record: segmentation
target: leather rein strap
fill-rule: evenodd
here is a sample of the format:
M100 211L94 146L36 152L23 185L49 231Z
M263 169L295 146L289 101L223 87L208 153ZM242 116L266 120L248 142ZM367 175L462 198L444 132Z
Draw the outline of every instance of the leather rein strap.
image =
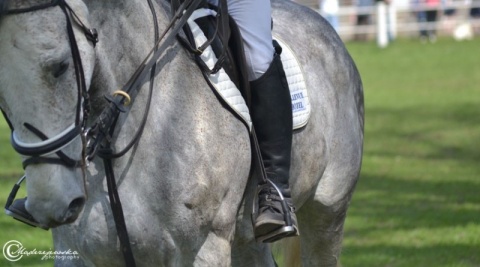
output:
M202 0L186 0L180 7L165 30L156 42L154 46L143 61L120 91L123 92L115 97L106 97L110 104L103 111L92 126L87 132L86 136L90 143L87 147L87 159L92 160L98 152L102 157L117 158L122 156L138 142L145 126L148 115L148 106L150 105L151 95L148 99L147 106L139 128L129 144L119 152L115 153L103 153L99 148L101 144L111 142L107 140L112 139L112 128L115 126L116 120L120 112L127 112L124 108L125 101L129 101L124 95L130 95L131 92L139 88L144 79L149 72L153 75L152 70L158 59L166 48L173 43L177 35L185 24L190 16ZM156 15L151 5L152 14Z
M186 23L189 17L201 2L203 0L188 0L183 3L175 14L168 26L161 36L159 36L156 15L152 2L147 0L153 16L155 32L155 42L154 46L142 63L137 69L118 95L116 99L108 97L107 99L110 103L101 114L94 125L87 133L87 139L93 142L91 146L87 147L87 160L91 160L97 153L103 159L105 170L110 203L115 224L126 266L136 266L135 260L131 246L122 206L118 192L113 168L112 159L121 157L126 153L139 141L145 127L148 115L152 97L156 67L156 63L161 54L168 46L172 44L179 32ZM139 128L132 139L126 147L119 152L115 153L113 151L111 142L117 120L120 112L125 112L123 106L130 92L140 87L141 83L149 71L150 75L149 95L148 96L144 114ZM160 44L165 36L165 40ZM165 35L169 32L168 36Z

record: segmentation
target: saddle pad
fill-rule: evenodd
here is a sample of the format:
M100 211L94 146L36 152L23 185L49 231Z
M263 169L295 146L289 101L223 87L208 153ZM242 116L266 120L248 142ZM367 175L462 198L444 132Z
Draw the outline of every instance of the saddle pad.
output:
M251 132L252 126L251 118L248 107L241 93L234 83L233 83L228 75L222 67L218 72L208 75L208 77L212 86L218 93L223 100L233 109L235 113L241 117L248 126L248 127ZM199 47L207 41L207 38L195 21L196 19L207 16L216 16L216 12L214 10L202 8L194 11L187 22L194 38L196 47ZM203 52L200 57L211 70L217 61L217 58L211 46L208 46Z
M292 102L293 129L298 129L306 125L310 116L311 108L308 96L306 83L304 77L302 69L295 55L291 49L286 43L276 36L272 36L279 44L282 48L281 58L287 79L290 91Z
M293 129L298 129L306 125L308 121L310 113L310 104L308 98L306 85L303 74L297 59L291 49L284 42L277 38L275 38L281 46L283 50L281 56L290 90L292 101ZM251 131L252 123L248 107L240 91L232 81L222 67L217 73L208 75L211 84L218 94L247 125ZM204 33L195 21L196 19L207 16L217 16L214 10L202 8L195 11L188 20L188 24L194 38L197 47L205 43L207 39ZM217 61L217 57L209 45L200 56L200 57L211 70Z

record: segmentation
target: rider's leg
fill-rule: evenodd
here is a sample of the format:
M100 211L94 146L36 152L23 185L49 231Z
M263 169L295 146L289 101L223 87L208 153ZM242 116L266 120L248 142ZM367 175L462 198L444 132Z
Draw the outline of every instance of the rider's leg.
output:
M229 14L234 19L240 30L244 44L245 56L248 68L249 81L257 79L265 73L269 67L275 51L272 44L271 19L271 11L270 0L227 0Z
M265 242L272 242L284 237L298 234L298 226L290 193L289 180L292 139L292 118L291 99L280 55L276 55L265 74L258 79L251 82L252 98L251 114L267 176L278 188L280 193L271 185L261 186L259 197L259 209L257 218L254 218L254 229L256 238ZM287 225L281 200L282 196L285 200L287 205L287 213L290 217L292 228L282 228Z
M269 0L228 0L228 6L229 12L239 27L243 38L247 64L249 68L249 76L252 92L252 105L251 110L252 120L258 139L262 157L267 174L267 178L279 188L280 193L269 183L262 185L260 190L258 215L254 220L255 239L265 242L272 242L286 236L298 234L297 224L290 192L288 180L289 176L291 147L292 141L292 121L291 100L287 82L280 58L276 53L272 43L271 20L271 8ZM291 226L288 231L283 231L287 225L282 207L281 197L285 199L288 207L287 216L290 216Z

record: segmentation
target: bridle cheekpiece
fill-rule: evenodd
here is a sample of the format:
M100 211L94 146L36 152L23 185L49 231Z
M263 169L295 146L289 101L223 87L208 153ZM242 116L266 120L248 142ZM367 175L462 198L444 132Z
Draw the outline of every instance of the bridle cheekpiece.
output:
M41 142L33 143L22 142L16 134L14 129L12 128L11 142L14 149L20 154L28 157L23 163L24 168L31 164L45 163L58 164L73 168L84 166L85 156L80 160L74 160L64 154L61 150L70 144L77 138L81 137L84 145L83 151L85 151L86 143L84 136L86 135L86 122L88 118L90 110L90 105L80 53L75 38L72 22L73 21L82 29L86 37L95 46L98 41L98 35L95 29L88 28L84 24L70 7L64 0L54 0L47 2L32 6L23 7L12 9L7 8L4 12L6 15L32 12L53 7L60 7L65 15L67 24L66 27L72 54L78 91L78 95L75 122L62 132L53 137L48 137L32 125L24 122L24 126L42 140ZM58 158L44 157L52 154L57 154Z

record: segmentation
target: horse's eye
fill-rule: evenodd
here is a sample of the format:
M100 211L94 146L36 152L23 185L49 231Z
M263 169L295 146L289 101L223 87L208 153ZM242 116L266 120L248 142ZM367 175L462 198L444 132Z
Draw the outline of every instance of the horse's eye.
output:
M52 73L55 78L57 78L61 76L63 74L68 70L69 63L66 59L65 61L60 62L53 65L52 68Z

